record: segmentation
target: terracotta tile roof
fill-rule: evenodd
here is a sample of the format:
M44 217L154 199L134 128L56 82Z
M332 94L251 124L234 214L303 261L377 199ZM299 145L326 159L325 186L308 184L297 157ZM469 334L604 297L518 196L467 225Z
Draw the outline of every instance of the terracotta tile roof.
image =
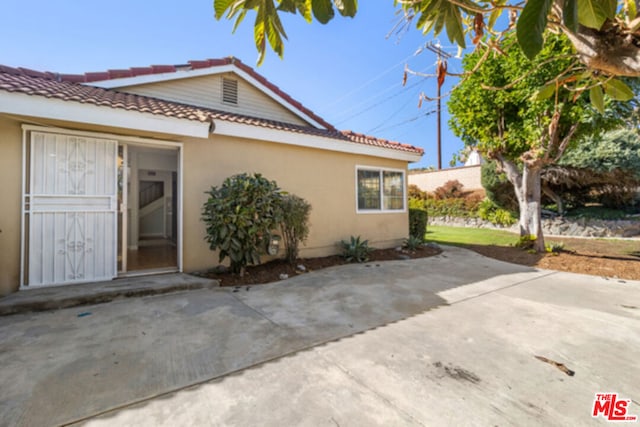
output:
M125 93L110 89L99 88L86 85L67 77L62 79L54 73L42 72L20 68L13 68L0 65L0 91L11 92L81 103L152 114L207 123L213 120L220 120L303 134L312 135L372 146L375 146L418 154L422 154L423 150L417 147L348 131L339 131L332 128L327 130L275 121L216 110L203 108L155 98Z
M423 149L415 146L378 138L346 130L342 131L334 130L327 130L297 125L232 113L214 110L207 110L210 112L212 119L257 126L296 133L325 137L342 141L379 147L420 154L423 154Z
M0 65L0 90L39 96L66 101L71 101L139 112L204 122L210 121L209 114L205 110L192 106L110 90L79 84L68 81L57 81L48 73L41 73L23 69L12 68Z
M67 74L41 73L31 70L24 70L29 72L36 73L39 77L44 74L62 81L85 83L97 82L122 78L129 78L144 75L162 74L180 71L212 68L229 65L234 65L248 74L282 98L288 103L328 129L335 129L332 125L304 106L278 87L259 74L252 68L234 57L200 60L192 60L183 65L153 65L146 67L134 67L127 69L123 69L109 70L101 72L90 72L82 74Z

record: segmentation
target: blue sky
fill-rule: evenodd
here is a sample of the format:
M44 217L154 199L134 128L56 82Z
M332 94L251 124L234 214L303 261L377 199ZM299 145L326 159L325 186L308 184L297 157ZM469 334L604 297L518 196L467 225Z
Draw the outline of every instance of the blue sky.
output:
M4 23L0 28L0 64L65 73L79 73L157 64L181 64L190 60L236 56L300 102L340 129L347 129L422 147L426 151L423 160L410 167L437 166L436 141L436 125L435 102L426 102L418 109L419 93L436 96L436 78L410 76L405 87L401 85L405 63L413 70L435 73L435 55L428 51L415 55L419 48L433 39L412 28L401 36L389 34L397 20L391 0L360 2L360 10L354 19L337 17L327 25L308 24L299 17L286 17L283 22L290 40L286 42L284 60L269 52L262 66L256 69L257 54L253 40L252 16L248 16L236 33L231 33L231 22L214 20L212 0L186 2L159 0L152 2L137 0L113 0L106 2L60 0L56 2L39 0L3 0ZM443 150L442 165L447 168L451 158L463 145L447 128L446 100L443 100L442 139ZM449 61L449 71L460 72L461 61L454 58ZM448 52L455 55L456 51L444 36L439 41ZM442 92L454 81L450 77Z

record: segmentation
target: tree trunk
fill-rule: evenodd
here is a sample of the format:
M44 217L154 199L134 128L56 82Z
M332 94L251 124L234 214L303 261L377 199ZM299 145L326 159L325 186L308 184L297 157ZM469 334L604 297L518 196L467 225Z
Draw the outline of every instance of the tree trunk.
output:
M589 68L595 70L600 70L613 75L635 77L640 76L640 49L638 45L638 35L629 33L612 22L607 22L601 30L592 29L580 25L578 32L574 33L567 30L563 30L574 46L582 62Z
M536 164L531 164L527 162L523 162L523 170L521 173L514 162L501 158L499 160L509 180L513 185L518 202L520 214L519 221L520 236L535 238L534 244L533 248L538 252L545 252L545 246L541 223L541 166Z
M547 196L552 199L557 206L557 210L559 215L564 215L564 206L562 198L557 194L547 185L543 185L542 188L542 192Z

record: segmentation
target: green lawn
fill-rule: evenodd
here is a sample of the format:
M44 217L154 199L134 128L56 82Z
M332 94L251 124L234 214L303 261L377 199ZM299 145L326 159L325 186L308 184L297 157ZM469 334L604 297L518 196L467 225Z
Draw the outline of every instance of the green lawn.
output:
M455 245L514 246L520 238L517 234L502 230L439 226L428 226L425 236L426 241L439 243L447 245ZM624 257L631 255L635 257L640 257L640 241L636 239L588 238L554 237L545 239L545 244L562 243L565 250L596 254L603 256Z
M488 245L507 246L515 244L518 240L518 235L507 231L491 229L469 228L442 226L428 226L425 238L427 241L452 245L465 245L469 244L476 245Z

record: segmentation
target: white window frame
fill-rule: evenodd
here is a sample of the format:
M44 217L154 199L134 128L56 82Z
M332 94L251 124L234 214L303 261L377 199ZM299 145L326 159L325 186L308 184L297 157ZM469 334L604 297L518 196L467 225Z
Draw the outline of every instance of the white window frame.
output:
M382 167L361 165L356 165L355 170L355 200L356 212L359 214L378 214L401 213L407 213L407 185L406 170ZM359 209L358 204L358 200L359 196L358 191L358 171L362 171L360 170L378 172L380 176L380 209ZM403 209L384 209L384 172L394 172L402 174L403 196Z

